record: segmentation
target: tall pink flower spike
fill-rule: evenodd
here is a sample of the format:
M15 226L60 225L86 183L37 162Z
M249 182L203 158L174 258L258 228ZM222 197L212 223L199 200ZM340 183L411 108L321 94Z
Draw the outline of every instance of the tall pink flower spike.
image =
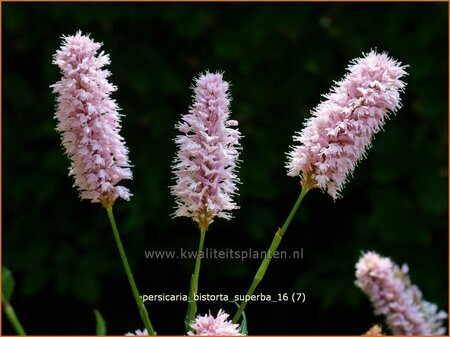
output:
M233 196L237 193L237 184L239 180L235 173L240 148L239 144L240 132L232 127L239 125L237 121L229 119L230 112L229 107L230 98L228 92L229 85L223 78L221 73L205 73L198 76L194 89L194 102L188 113L183 116L181 122L176 126L182 135L177 136L175 140L178 150L173 167L176 183L171 189L171 193L176 197L177 208L174 215L190 217L198 223L200 227L206 229L216 216L227 219L231 218L229 211L239 208L233 200Z
M119 110L115 100L110 98L110 94L118 88L107 82L110 72L101 68L110 63L109 56L103 52L97 53L101 45L79 31L73 36L64 37L61 48L55 53L53 63L59 67L63 78L52 86L54 93L58 94L57 100L56 119L58 120L57 129L62 135L62 144L71 162L69 175L74 176L75 184L80 192L81 199L87 199L93 202L101 202L104 207L110 207L119 196L128 201L131 195L127 188L116 185L123 179L133 179L128 158L128 151L123 138L118 134L121 128Z
M288 155L287 167L289 176L301 176L302 185L306 184L309 188L318 187L327 192L335 199L339 197L349 174L351 174L359 161L363 158L375 134L381 130L386 118L396 111L401 107L400 94L404 89L405 83L400 79L407 74L404 66L392 59L385 53L380 54L374 51L351 62L346 76L340 81L336 85L329 94L325 95L326 100L321 103L313 110L312 117L306 122L303 130L293 137L295 141L301 144L293 146Z
M193 332L189 330L188 335L195 336L193 335L216 336L242 336L242 335L239 329L239 324L234 324L228 319L229 315L224 312L224 311L220 309L216 317L210 314L204 316L198 315L194 322L191 325Z
M408 268L405 264L401 268L392 262L389 258L383 257L373 252L368 252L362 256L356 266L356 284L370 299L375 309L375 314L380 314L385 315L387 323L394 335L443 335L447 332L443 322L447 319L447 313L443 311L439 311L435 304L423 300L421 292L416 285L412 285L408 273Z

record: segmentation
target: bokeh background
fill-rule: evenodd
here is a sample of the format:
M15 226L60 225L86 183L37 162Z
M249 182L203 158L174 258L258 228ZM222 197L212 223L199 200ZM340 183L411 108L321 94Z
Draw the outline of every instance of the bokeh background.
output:
M375 47L410 65L402 109L386 123L385 132L378 134L367 158L360 164L343 192L343 198L335 202L319 190L310 191L279 249L290 252L304 248L303 260L274 260L256 293L306 292L305 304L250 303L246 310L250 334L361 334L382 318L373 316L370 303L354 285L354 265L362 251L375 250L409 266L413 282L420 286L426 299L448 310L448 166L448 3L39 3L2 3L2 105L3 183L2 262L12 270L17 283L11 302L29 334L95 334L94 307L103 314L110 334L120 334L143 327L132 299L105 212L99 205L79 200L68 172L69 162L62 152L54 118L54 97L49 86L60 78L56 66L52 65L52 56L60 44L60 37L81 30L104 44L104 50L111 55L112 82L120 88L114 95L124 113L122 133L129 147L134 179L126 184L134 194L130 202L118 201L114 210L141 294L186 293L195 260L145 260L144 250L196 249L199 233L191 219L170 219L175 205L168 188L173 183L170 167L175 151L175 125L190 104L192 79L201 72L223 70L225 79L231 82L232 116L239 121L243 139L240 194L236 199L240 207L232 221L217 220L207 233L206 248L266 250L277 227L281 225L300 192L299 180L286 176L284 165L293 136L336 79L341 79L350 60ZM204 293L245 294L260 260L205 260L202 265L199 290ZM146 303L154 325L159 334L183 334L186 303ZM222 308L233 314L236 308L230 303L199 303L200 313ZM3 334L14 333L4 316Z

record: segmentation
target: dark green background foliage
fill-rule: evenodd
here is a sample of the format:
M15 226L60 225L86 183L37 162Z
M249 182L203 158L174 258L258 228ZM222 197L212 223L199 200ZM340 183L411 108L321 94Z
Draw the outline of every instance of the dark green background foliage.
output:
M232 116L239 121L243 139L240 194L236 199L240 207L232 221L217 220L207 233L206 248L266 249L291 208L300 190L299 179L287 177L284 165L292 137L334 82L343 76L348 62L375 47L410 65L402 109L391 118L375 140L367 158L359 166L337 202L317 189L309 193L279 249L290 251L304 249L304 260L274 260L256 293L306 292L305 304L251 303L246 310L251 334L360 334L382 318L374 318L370 303L354 285L354 265L362 251L373 250L410 266L412 280L422 288L425 298L447 310L448 293L447 160L448 122L447 3L350 3L280 3L276 4L130 3L3 3L3 243L3 262L15 274L17 287L12 302L30 334L94 334L94 308L98 308L107 322L109 333L120 334L142 327L118 255L104 210L99 205L79 200L55 129L54 98L49 87L61 75L51 62L62 35L73 34L79 29L104 43L104 50L111 55L112 82L120 89L114 94L124 114L122 133L128 144L135 179L125 183L134 194L130 202L118 201L114 210L141 294L187 292L194 260L146 260L144 250L196 249L199 233L190 218L170 219L175 205L168 188L173 182L170 167L175 151L175 124L191 103L191 79L204 70L224 70L224 78L232 83ZM256 260L204 260L199 287L202 293L245 293L260 262ZM182 334L186 303L147 303L156 330L165 334ZM221 308L234 313L233 303L199 303L201 313ZM4 333L13 332L6 322Z

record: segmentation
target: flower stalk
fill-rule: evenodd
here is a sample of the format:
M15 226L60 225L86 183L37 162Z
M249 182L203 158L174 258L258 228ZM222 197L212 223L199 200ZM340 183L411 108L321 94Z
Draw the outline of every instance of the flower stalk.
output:
M27 334L26 333L16 314L14 309L9 302L6 297L2 293L2 300L4 311L5 314L8 319L13 327L16 333L21 336L25 336Z
M200 230L200 238L199 245L195 265L194 272L191 284L190 295L189 299L190 305L188 312L187 322L191 323L195 318L197 310L196 300L195 302L194 297L198 292L198 285L200 269L203 252L203 247L206 233L206 229L202 228Z
M263 278L269 265L271 260L274 253L277 249L280 243L299 207L304 197L309 190L308 186L304 185L298 198L282 227L275 234L272 242L261 264L247 293L246 298L250 298L253 294L256 288ZM237 323L244 310L247 305L247 300L244 300L240 305L233 319L232 323Z
M140 296L126 256L115 220L113 213L112 207L106 208L107 212L111 225L114 236L125 271L137 306L140 315L145 327L150 335L156 335L149 317L148 313L142 300Z

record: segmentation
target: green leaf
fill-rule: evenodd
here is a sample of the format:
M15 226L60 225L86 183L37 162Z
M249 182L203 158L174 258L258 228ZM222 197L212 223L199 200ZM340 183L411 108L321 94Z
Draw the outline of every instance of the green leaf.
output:
M194 295L192 291L192 284L194 276L192 273L191 277L190 288L188 302L188 307L185 319L185 323L186 331L188 332L192 330L191 325L192 317L196 317L195 316L197 310L197 306L195 301L194 300Z
M248 335L247 319L244 310L242 313L242 317L243 317L240 329L241 329L241 333L244 335Z
M246 335L248 335L248 330L247 319L245 313L245 311L243 311L242 314L242 322L240 326L240 328L241 334ZM235 304L239 309L239 304L235 302Z
M9 302L13 292L15 281L14 283L14 279L10 270L4 266L2 266L2 285L3 297Z
M94 311L96 322L96 335L101 336L105 336L106 334L106 325L105 321L100 313L96 308Z

